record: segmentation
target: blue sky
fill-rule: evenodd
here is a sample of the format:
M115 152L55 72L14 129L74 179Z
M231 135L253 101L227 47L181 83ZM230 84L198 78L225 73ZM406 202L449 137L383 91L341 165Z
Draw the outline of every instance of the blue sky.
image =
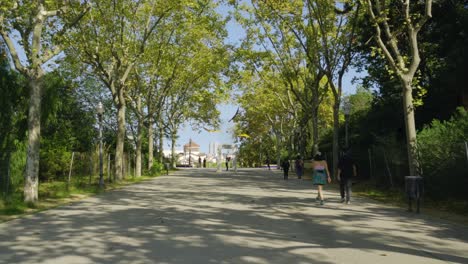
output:
M211 133L204 131L200 132L192 130L189 124L187 124L181 127L179 133L179 138L177 141L177 149L182 149L183 145L189 142L190 138L195 142L200 145L201 152L208 153L209 143L212 142L217 142L223 144L230 144L234 143L231 131L235 124L227 122L235 115L238 106L231 103L231 104L218 105L218 109L221 113L220 120L221 118L221 128L219 132ZM232 44L239 44L241 40L245 35L244 30L236 21L232 20L227 24L228 36L227 43ZM363 76L363 73L357 73L354 69L350 69L343 77L343 90L344 94L351 94L355 92L357 86L350 83L355 76ZM216 10L220 13L225 16L228 14L229 8L223 5ZM170 147L166 141L165 149L169 149Z

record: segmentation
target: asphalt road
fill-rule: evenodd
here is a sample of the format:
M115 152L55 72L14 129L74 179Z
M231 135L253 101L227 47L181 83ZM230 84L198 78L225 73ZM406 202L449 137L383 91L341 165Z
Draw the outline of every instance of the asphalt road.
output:
M339 195L334 191L326 191L326 204L322 206L315 202L316 191L310 181L301 181L294 179L283 181L280 172L260 169L243 169L236 172L219 172L211 169L185 169L170 175L93 197L68 205L0 224L0 263L218 263L399 263L468 263L468 227L444 222L358 197L349 205L339 203Z

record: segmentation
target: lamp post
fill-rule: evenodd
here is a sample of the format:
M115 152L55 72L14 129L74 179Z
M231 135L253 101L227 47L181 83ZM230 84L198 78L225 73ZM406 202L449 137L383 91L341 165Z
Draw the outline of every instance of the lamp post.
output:
M99 102L96 109L98 115L99 121L99 188L102 189L104 184L103 181L103 161L102 144L103 146L102 137L102 119L104 111L103 104L100 102Z
M222 149L221 145L217 145L217 159L216 157L217 163L217 172L221 172L221 161L222 153Z
M191 155L192 141L190 137L189 142L189 157L188 161L189 163L189 167L191 167Z
M347 148L349 147L348 134L348 125L349 117L351 109L351 105L349 101L350 100L345 100L347 101L344 101L343 109L345 116L345 147Z

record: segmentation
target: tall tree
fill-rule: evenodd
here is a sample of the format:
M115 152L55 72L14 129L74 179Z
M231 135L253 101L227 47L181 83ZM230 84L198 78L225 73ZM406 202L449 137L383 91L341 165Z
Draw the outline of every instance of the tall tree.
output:
M396 75L400 82L403 102L403 110L405 122L409 168L410 175L419 175L419 165L417 147L415 119L414 113L415 109L413 98L413 94L414 78L421 61L418 44L418 34L425 23L432 15L432 0L425 0L424 5L422 5L417 1L412 2L408 0L401 1L401 5L393 2L385 2L370 0L366 0L367 11L375 30L374 38L381 52L388 62L392 74Z
M304 113L300 123L301 128L298 135L303 138L305 133L302 128L307 127L308 120L312 118L312 137L314 147L312 151L314 154L318 151L319 139L319 108L325 96L328 86L324 80L326 81L322 55L323 44L320 40L320 34L319 25L311 9L314 1L301 1L279 2L271 2L253 1L256 15L261 19L263 29L271 44L278 56L279 60L283 66L284 79L295 96L304 109ZM301 79L303 86L295 84L294 79ZM304 141L301 145L306 145ZM270 30L268 25L272 26ZM292 60L293 63L287 63Z
M47 1L41 0L17 1L4 0L0 2L0 33L7 46L16 70L22 74L28 81L29 91L28 130L28 145L24 194L24 201L35 203L38 199L38 179L41 124L40 118L41 112L41 103L44 72L44 66L60 53L64 47L63 39L68 31L80 21L87 11L86 1L70 2L55 0Z
M300 126L305 127L308 119L312 117L313 129L314 153L318 150L319 131L318 118L320 105L326 94L326 88L330 87L335 100L333 105L334 113L334 120L333 167L336 168L338 156L338 143L339 113L342 89L342 79L350 64L353 53L353 42L355 31L355 23L359 10L359 4L353 6L346 2L322 0L310 0L306 1L288 1L284 2L270 1L252 1L253 11L256 17L254 24L250 23L250 28L257 29L256 23L262 27L255 31L265 50L272 50L276 55L276 60L284 75L284 79L288 84L290 89L295 95L306 111ZM297 83L298 78L304 84L302 89ZM269 40L266 46L264 40Z
M281 81L282 75L265 69L263 73L255 72L251 74L247 71L242 74L244 80L241 88L243 92L242 96L238 100L243 110L240 117L236 118L238 123L236 135L244 134L248 135L251 140L244 142L244 146L249 142L254 144L262 139L263 144L269 144L270 138L276 146L276 154L277 164L280 164L282 150L286 149L290 152L293 148L290 140L294 133L297 126L300 107L295 98L289 90L285 88L284 83ZM272 157L274 153L265 153ZM269 149L264 146L259 146L263 149ZM265 122L268 126L264 126ZM277 85L278 83L284 85Z
M126 124L125 115L127 107L128 85L128 77L134 68L146 54L148 44L162 22L169 19L184 5L185 1L172 2L166 1L161 2L152 0L142 1L120 0L95 1L92 6L92 10L75 33L71 40L76 44L70 49L70 55L91 68L112 94L113 103L117 110L117 120L118 124L115 160L115 175L118 180L123 179L123 156Z
M219 125L219 113L215 106L221 101L225 100L227 95L221 82L222 71L227 67L228 59L229 55L223 46L222 39L217 39L208 47L201 38L197 44L184 52L185 56L179 58L178 63L185 65L185 69L177 74L164 106L164 116L163 120L166 129L171 138L172 144L172 157L175 158L175 142L177 138L178 131L182 123L189 121L194 129L211 128L217 128ZM172 164L175 165L175 160L172 160Z
M138 115L141 117L141 121L145 124L148 131L148 171L153 167L154 151L154 132L155 122L157 125L162 114L162 106L169 91L170 91L177 69L181 66L174 57L178 55L174 50L174 36L176 27L172 27L167 23L163 23L161 27L167 26L167 29L160 29L157 33L157 35L151 43L148 52L148 56L143 57L143 62L138 69L137 74L139 90L142 94L142 102L144 106Z
M346 0L344 5L340 1L318 0L313 1L307 1L307 8L317 24L318 33L317 34L320 40L321 47L318 51L320 58L323 62L320 66L327 77L334 98L333 111L333 174L336 179L339 153L339 114L342 97L343 83L343 77L347 70L355 53L354 51L356 27L360 10L360 3L351 6ZM344 6L343 10L339 9L342 4Z
M184 12L171 19L170 23L162 22L148 46L147 56L143 57L138 68L138 83L139 89L143 94L142 104L146 107L144 111L139 111L149 129L149 166L152 166L153 133L152 131L154 123L158 124L160 161L162 162L162 143L165 133L164 128L169 125L173 132L177 132L180 123L186 120L192 120L199 119L193 124L213 122L212 111L216 103L210 100L217 97L218 88L200 96L202 92L215 87L211 84L216 81L227 66L226 62L229 57L223 44L226 20L222 19L215 11L217 3L204 0L185 7ZM183 116L164 120L162 110L168 111L172 107L180 110ZM192 105L191 111L185 111L187 103Z

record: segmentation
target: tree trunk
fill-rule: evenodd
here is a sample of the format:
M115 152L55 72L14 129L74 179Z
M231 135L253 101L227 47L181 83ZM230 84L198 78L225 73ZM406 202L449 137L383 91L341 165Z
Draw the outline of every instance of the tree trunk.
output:
M318 98L316 99L314 99L314 101L317 100L316 105L317 103L317 107L313 110L312 115L313 136L313 151L312 156L315 156L319 150L319 140L318 121L319 123L318 116Z
M142 155L141 151L142 145L142 136L143 124L143 120L142 118L138 118L138 128L137 133L136 148L135 173L135 177L139 177L141 176L142 166ZM142 97L138 96L137 104L138 112L141 113L141 98Z
M419 162L417 154L417 143L415 123L414 110L411 82L410 80L403 80L403 95L402 93L404 112L406 133L407 145L408 156L409 170L410 175L415 176L419 175Z
M315 69L311 70L313 68L309 68L309 72L312 74L316 76L313 82L311 82L312 100L312 109L311 113L312 117L312 121L313 135L312 133L313 141L313 145L312 156L315 156L319 151L319 121L318 114L319 116L320 96L320 82L322 79L324 75L324 73L320 71L316 74L313 74L313 73Z
M177 136L175 132L171 133L171 162L172 168L175 168L176 166L176 154L175 149Z
M159 153L158 157L160 165L161 164L163 164L163 140L164 130L161 123L161 125L159 131Z
M315 97L312 100L313 105L312 106L312 120L313 134L312 134L314 142L314 145L318 145L318 114L320 101L319 98L320 94L319 91L320 81L318 81L314 83L315 87L313 88L312 89L313 95L311 96ZM313 153L314 155L317 153Z
M280 133L276 133L276 139L277 155L277 169L280 169L281 163L281 135Z
M125 129L125 117L126 107L124 103L119 103L117 107L118 107L118 121L117 142L116 146L115 165L115 173L117 181L121 181L123 178L123 155L124 151Z
M148 134L148 170L151 170L153 166L154 148L153 150L154 142L154 133L153 128L154 124L153 119L152 117L149 117Z
M333 162L333 179L336 179L337 175L338 160L339 144L339 109L340 103L339 99L335 99L335 102L333 108L333 128L334 126L333 133Z
M297 149L297 153L293 154L295 159L297 155L295 154L299 154L302 157L304 157L304 155L306 148L306 140L304 130L305 127L307 127L307 123L306 119L305 121L303 120L297 135L297 141L296 139Z
M39 172L40 144L40 133L41 127L40 123L41 111L41 103L42 75L40 72L37 76L29 78L30 97L28 113L28 145L25 180L24 191L24 201L28 203L34 203L38 201L38 186L39 182L38 177Z
M141 121L139 121L138 129L137 133L136 152L136 162L135 166L136 166L135 170L136 170L135 176L138 177L140 177L142 173L142 130L143 126L141 123Z

